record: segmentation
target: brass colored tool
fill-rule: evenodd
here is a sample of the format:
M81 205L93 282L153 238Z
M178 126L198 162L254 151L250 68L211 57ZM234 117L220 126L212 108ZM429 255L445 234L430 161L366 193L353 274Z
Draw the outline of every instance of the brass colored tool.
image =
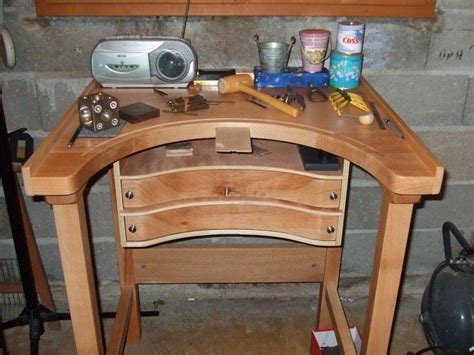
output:
M329 98L331 102L332 106L339 116L341 116L343 108L348 104L350 104L365 112L371 112L364 100L360 95L342 90L338 89L337 91L331 94Z
M205 109L209 109L209 104L205 98L201 95L194 95L174 98L170 98L167 93L164 92L157 89L153 90L162 97L166 104L172 112L185 112L198 110ZM215 105L215 102L211 103Z

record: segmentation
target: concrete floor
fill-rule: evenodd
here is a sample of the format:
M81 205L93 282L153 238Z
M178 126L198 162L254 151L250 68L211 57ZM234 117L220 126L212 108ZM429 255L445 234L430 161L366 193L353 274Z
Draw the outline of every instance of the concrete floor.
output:
M160 311L160 317L143 319L143 338L139 344L127 345L126 355L151 354L308 354L310 338L310 332L314 325L317 309L317 298L283 296L272 297L227 298L215 299L179 299L154 302L154 307ZM415 351L427 346L418 319L420 304L420 296L402 296L399 308L390 354L404 354L408 351ZM47 329L40 342L41 354L74 354L74 345L70 321L63 321L61 331L54 331ZM6 330L5 337L9 354L28 354L28 327ZM351 323L362 329L366 298L354 299L342 299L347 316ZM107 319L104 323L104 333L109 335L113 320Z

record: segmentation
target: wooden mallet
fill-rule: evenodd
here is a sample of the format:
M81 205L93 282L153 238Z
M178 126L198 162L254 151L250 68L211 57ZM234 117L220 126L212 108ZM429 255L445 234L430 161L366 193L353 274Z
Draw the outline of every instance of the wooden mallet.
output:
M297 108L276 99L268 95L258 91L253 88L253 81L250 75L246 74L239 74L237 75L227 76L223 78L219 79L218 84L219 93L223 94L228 93L242 92L251 95L281 111L290 115L294 117L298 117L301 111Z

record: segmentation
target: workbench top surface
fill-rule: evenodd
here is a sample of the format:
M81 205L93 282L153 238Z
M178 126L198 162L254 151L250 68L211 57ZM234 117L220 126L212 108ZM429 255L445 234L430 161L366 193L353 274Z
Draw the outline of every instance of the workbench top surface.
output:
M217 127L249 127L251 138L266 139L305 145L321 149L345 158L370 173L385 188L396 194L407 195L438 194L441 187L444 170L441 164L364 78L360 87L356 91L368 102L375 102L381 116L389 118L400 128L406 138L400 139L390 129L380 130L375 122L368 126L360 125L357 116L363 112L353 107L344 109L342 117L338 116L329 102L310 102L305 95L306 108L297 119L270 107L264 109L245 100L245 93L221 94L214 90L200 92L207 100L234 101L211 106L206 110L196 111L197 116L168 112L163 98L151 89L103 89L93 80L82 94L87 95L101 91L117 97L121 106L141 102L160 108L162 116L135 124L126 123L119 135L113 138L78 138L71 149L66 147L79 122L77 104L73 104L58 122L23 168L26 192L30 195L70 195L80 191L92 176L119 159L155 146L186 140L214 138ZM171 97L189 95L184 89L166 90ZM329 88L324 90L329 94L335 90Z

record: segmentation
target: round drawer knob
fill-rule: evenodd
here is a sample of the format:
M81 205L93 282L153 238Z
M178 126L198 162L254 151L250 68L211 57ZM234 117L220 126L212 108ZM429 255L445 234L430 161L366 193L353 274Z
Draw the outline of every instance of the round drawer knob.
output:
M131 191L127 191L125 194L125 197L128 199L133 199L134 195L135 194Z
M134 233L138 230L137 229L136 225L133 224L128 227L129 232Z
M331 192L329 196L331 200L336 200L338 198L338 194L335 192Z
M331 234L335 232L335 227L331 225L329 225L328 227L327 225L326 231L327 229L327 233Z

